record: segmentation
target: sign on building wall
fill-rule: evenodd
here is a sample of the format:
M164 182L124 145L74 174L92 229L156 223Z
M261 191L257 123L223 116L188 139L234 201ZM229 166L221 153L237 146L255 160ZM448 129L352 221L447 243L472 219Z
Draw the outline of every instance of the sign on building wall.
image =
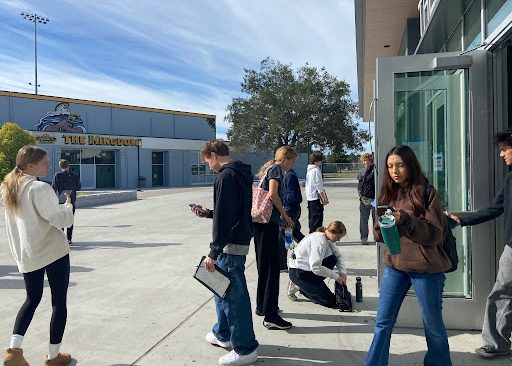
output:
M38 124L34 125L34 128L39 131L58 132L65 132L82 133L86 132L81 115L71 113L69 103L65 102L58 102L53 111L48 111L44 117L40 118Z
M129 147L133 147L140 146L141 139L136 137L116 136L112 136L80 134L72 133L74 134L63 134L55 132L42 133L40 132L31 132L35 137L39 144L45 144L73 145L82 146L106 146Z

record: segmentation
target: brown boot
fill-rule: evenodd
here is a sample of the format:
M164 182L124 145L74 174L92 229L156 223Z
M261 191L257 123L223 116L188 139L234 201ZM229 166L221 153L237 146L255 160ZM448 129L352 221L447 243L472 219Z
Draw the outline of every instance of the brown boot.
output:
M3 365L6 366L29 366L29 364L25 359L23 355L23 350L20 348L8 348L4 353L4 358Z
M68 365L71 361L72 359L69 353L59 353L57 357L53 359L49 360L47 355L45 361L45 366L64 366Z

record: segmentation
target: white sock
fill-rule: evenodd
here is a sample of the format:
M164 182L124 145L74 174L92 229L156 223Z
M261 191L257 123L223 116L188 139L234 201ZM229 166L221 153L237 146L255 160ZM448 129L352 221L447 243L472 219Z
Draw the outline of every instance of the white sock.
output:
M23 343L24 336L16 334L13 334L11 337L10 349L17 348L22 348L22 341Z
M56 344L51 344L50 342L49 346L49 350L48 359L49 360L56 358L58 356L61 344L62 343Z

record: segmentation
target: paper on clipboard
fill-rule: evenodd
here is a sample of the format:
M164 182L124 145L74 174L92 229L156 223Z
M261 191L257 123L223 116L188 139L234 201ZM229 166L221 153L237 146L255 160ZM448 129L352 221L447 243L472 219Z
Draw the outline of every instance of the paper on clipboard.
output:
M220 297L220 298L224 298L231 282L226 272L221 269L215 265L215 272L208 272L205 267L203 262L206 257L203 256L198 266L196 271L193 276L197 280L201 283L216 295Z

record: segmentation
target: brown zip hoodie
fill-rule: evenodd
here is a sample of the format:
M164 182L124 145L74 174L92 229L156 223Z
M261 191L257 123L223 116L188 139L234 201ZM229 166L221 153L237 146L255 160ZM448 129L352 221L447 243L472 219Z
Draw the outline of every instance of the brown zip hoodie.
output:
M451 267L451 262L442 248L442 245L446 228L446 220L441 208L440 198L435 187L430 194L429 201L430 203L424 217L420 217L414 216L413 206L407 195L406 191L401 189L398 193L396 199L386 203L400 211L400 219L398 223L398 228L400 235L400 242L401 252L396 255L390 255L386 247L384 251L385 252L384 263L398 270L409 272L415 272L436 273L443 272ZM377 219L374 228L374 236L376 241L383 242Z

